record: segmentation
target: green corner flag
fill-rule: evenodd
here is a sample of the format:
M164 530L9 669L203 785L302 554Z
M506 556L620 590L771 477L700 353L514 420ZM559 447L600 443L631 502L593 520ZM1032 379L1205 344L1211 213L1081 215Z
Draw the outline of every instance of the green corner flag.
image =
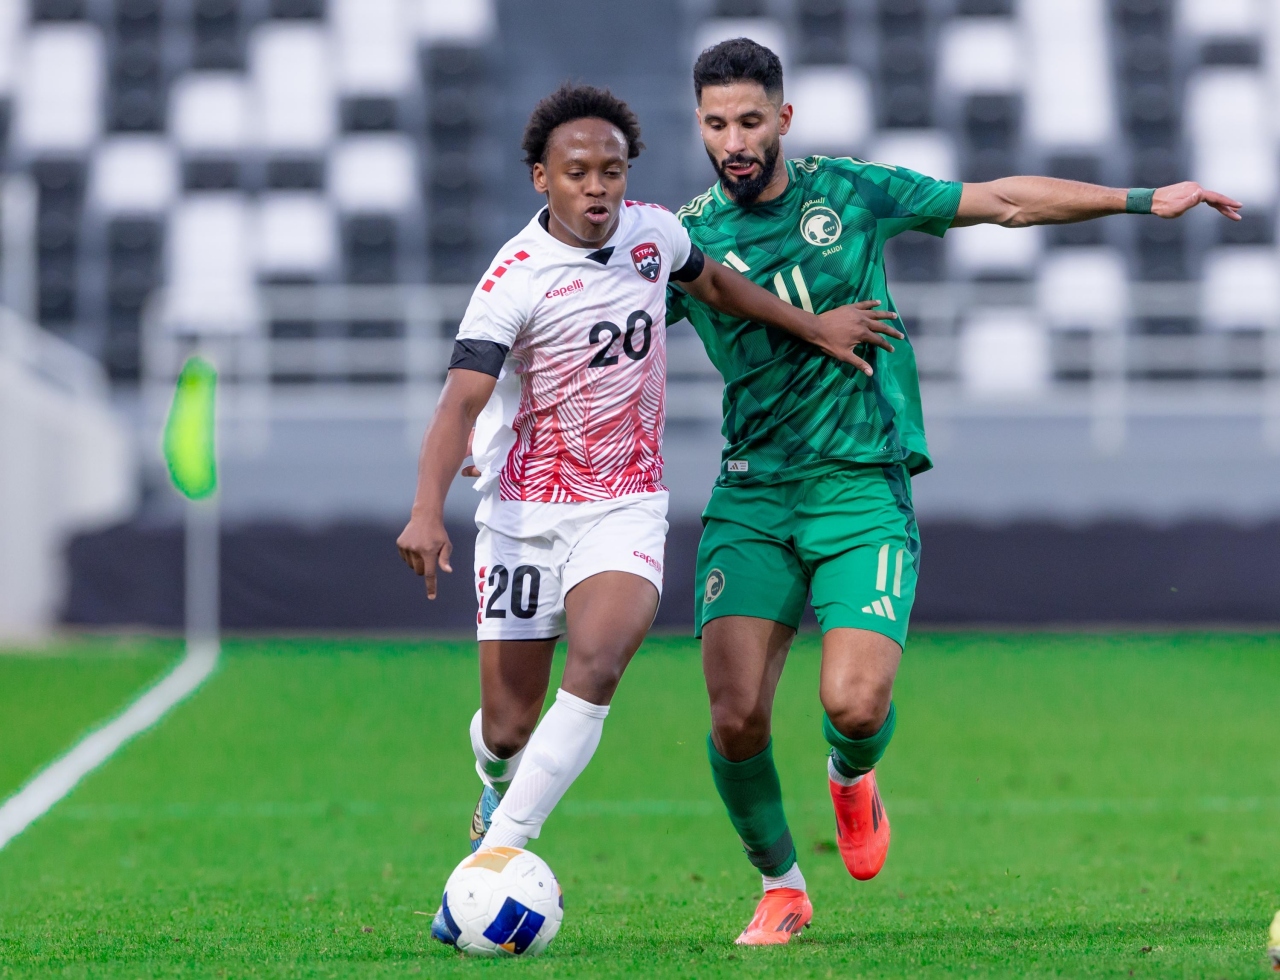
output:
M215 452L215 399L217 372L211 363L199 357L191 357L186 361L178 378L175 393L163 434L163 452L174 486L192 500L202 499L212 494L217 486L217 470Z

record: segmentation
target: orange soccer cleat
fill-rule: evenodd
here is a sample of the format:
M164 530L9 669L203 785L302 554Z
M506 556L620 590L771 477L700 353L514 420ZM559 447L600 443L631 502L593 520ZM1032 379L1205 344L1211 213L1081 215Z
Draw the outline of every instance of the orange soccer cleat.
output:
M874 877L884 866L890 842L890 825L878 791L874 770L867 773L852 785L845 785L829 762L829 787L835 811L838 846L846 867L854 879L867 880Z
M806 892L791 888L777 888L766 891L747 927L735 941L739 945L767 945L787 943L793 935L810 924L813 914L813 909Z

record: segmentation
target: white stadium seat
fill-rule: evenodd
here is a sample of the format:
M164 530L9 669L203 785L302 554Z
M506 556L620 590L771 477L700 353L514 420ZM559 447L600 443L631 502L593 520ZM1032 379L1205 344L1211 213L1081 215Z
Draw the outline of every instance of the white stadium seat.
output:
M959 376L965 393L982 398L1034 397L1045 389L1050 379L1050 354L1047 334L1030 311L1012 308L976 311L962 326L959 347Z
M870 86L861 71L843 66L823 66L795 69L787 82L787 99L793 104L795 112L791 128L786 138L787 152L794 155L820 153L832 156L850 155L862 147L873 126Z
M1046 149L1082 149L1101 146L1113 136L1115 129L1115 108L1111 82L1112 66L1108 48L1108 3L1104 0L1021 0L1021 16L1027 43L1027 70L1026 108L1027 132L1032 142Z
M27 20L26 4L21 0L10 0L0 4L0 97L8 96L16 82L17 54Z
M1215 249L1206 257L1202 285L1201 315L1205 326L1210 329L1227 329L1280 327L1280 256L1274 248L1262 246L1228 246Z
M1187 87L1186 121L1193 148L1193 177L1204 185L1235 197L1246 204L1268 206L1276 201L1277 189L1275 130L1266 78L1254 68L1204 68L1191 78Z
M166 211L177 196L179 183L174 147L163 137L131 135L114 137L99 146L94 157L90 183L89 199L96 208L110 214L130 213L157 214Z
M871 160L889 165L904 167L941 180L959 180L959 170L953 141L949 135L939 130L921 130L893 129L881 131L871 146L867 157Z
M778 20L765 17L745 18L712 18L705 20L696 28L690 60L690 65L702 51L723 41L739 37L746 37L772 50L779 57L785 71L789 68L788 47L785 29Z
M1194 140L1231 140L1244 127L1265 132L1269 135L1273 131L1264 79L1260 72L1251 68L1215 67L1202 69L1194 74L1188 83L1186 114L1189 132Z
M1194 37L1201 38L1220 36L1254 36L1262 30L1269 12L1266 8L1270 5L1258 0L1181 0L1178 11L1180 28Z
M946 24L939 46L938 82L943 92L965 95L980 93L1011 93L1021 91L1024 81L1023 53L1025 48L1018 22L1010 18L990 17L958 17Z
M1038 282L1038 304L1040 312L1050 326L1060 328L1123 329L1128 315L1128 281L1124 259L1116 250L1108 247L1077 248L1056 249L1047 255L1040 268Z
M247 87L243 76L232 72L205 72L185 75L174 84L170 99L170 131L180 148L188 152L238 153L251 145L251 125Z
M412 207L418 196L417 162L413 145L407 137L397 134L377 134L349 137L335 146L330 157L330 187L335 204L342 212L402 212Z
M493 0L416 0L418 8L417 24L420 38L427 44L446 44L479 45L486 43L496 34L496 13Z
M250 43L249 64L253 83L256 130L260 145L269 152L286 153L322 153L336 132L336 108L334 99L331 49L326 32L321 26L303 23L269 22L256 29Z
M171 212L166 240L168 285L162 318L167 327L181 332L216 333L248 332L259 322L254 289L250 211L244 195L230 192L207 192L187 195Z
M1253 138L1232 146L1202 142L1195 145L1193 176L1201 184L1227 194L1248 205L1269 206L1275 202L1277 190L1276 157L1275 145L1272 141Z
M98 27L85 23L36 25L28 32L17 76L18 90L15 135L18 146L28 154L85 152L97 138L102 128L101 107L104 69L103 41Z
M989 224L981 224L949 230L945 238L952 268L963 276L1027 276L1034 270L1041 251L1042 238L1040 227L1011 229Z
M337 230L333 213L326 200L319 194L304 192L277 192L264 195L258 203L255 228L256 262L259 274L270 276L304 275L318 278L330 271L337 262Z
M413 87L415 39L403 0L331 0L331 18L338 55L338 88L345 93L361 95L398 95Z

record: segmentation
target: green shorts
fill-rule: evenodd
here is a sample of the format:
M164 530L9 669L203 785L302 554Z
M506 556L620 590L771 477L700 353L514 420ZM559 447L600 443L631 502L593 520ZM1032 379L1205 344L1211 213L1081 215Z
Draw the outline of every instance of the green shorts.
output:
M910 478L904 465L851 467L800 480L770 485L715 487L703 515L704 529L698 552L695 605L696 636L701 636L704 623L721 616L745 616L769 619L797 629L810 594L822 631L843 627L866 629L886 635L904 647L915 593L920 544L911 497Z

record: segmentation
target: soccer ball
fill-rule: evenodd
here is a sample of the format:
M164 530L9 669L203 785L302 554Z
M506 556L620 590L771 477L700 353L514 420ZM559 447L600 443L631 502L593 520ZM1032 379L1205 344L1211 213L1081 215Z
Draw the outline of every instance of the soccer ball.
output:
M1280 971L1280 911L1277 912L1270 928L1269 936L1268 953L1274 970Z
M558 881L547 864L533 852L511 847L484 848L462 861L447 880L441 909L449 928L456 936L457 948L470 955L491 957L507 955L532 956L544 951L557 934L563 917L563 897Z

